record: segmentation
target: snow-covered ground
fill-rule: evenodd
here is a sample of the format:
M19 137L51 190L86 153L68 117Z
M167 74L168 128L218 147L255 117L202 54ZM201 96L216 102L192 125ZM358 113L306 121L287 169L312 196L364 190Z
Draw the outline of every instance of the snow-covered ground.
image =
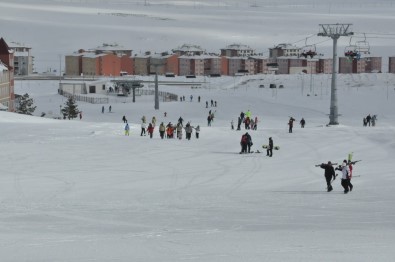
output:
M395 257L394 182L395 94L392 74L339 76L339 125L327 128L330 96L327 76L315 76L313 94L307 85L302 89L301 76L263 76L211 79L210 85L197 89L174 87L159 87L187 97L185 102L160 102L160 110L154 110L154 96L138 96L135 103L112 103L112 112L101 113L101 106L78 102L78 108L84 112L82 120L58 120L0 112L0 256L3 261L342 261L390 261ZM155 115L158 122L175 123L180 116L202 128L199 139L160 139L157 127L153 139L140 135L140 119L144 114L149 121ZM54 114L65 101L57 92L57 81L21 81L16 83L16 93L29 93L37 106L36 115L50 111ZM328 161L341 162L350 152L354 152L354 160L363 160L355 165L352 192L345 196L338 178L334 183L334 191L327 194L323 171L313 165ZM259 120L258 131L249 131L254 142L253 149L264 153L239 155L241 131L230 130L230 121L249 108ZM269 159L261 147L271 137L281 148ZM293 134L288 133L288 116L308 121L304 130L296 123ZM378 114L376 127L362 127L362 118L368 114ZM131 136L124 136L121 118L124 114L132 125ZM207 127L206 119L209 109L216 113L212 127ZM285 88L274 90L266 87L273 82L284 84ZM205 108L205 100L217 101L217 108ZM189 95L195 96L189 103Z
M230 77L206 79L206 84L197 89L160 85L160 90L187 97L185 102L160 102L160 110L155 110L153 96L136 97L136 103L111 100L112 112L101 112L101 105L78 102L78 108L84 112L82 120L59 120L39 117L43 111L48 116L56 116L66 100L57 94L58 81L15 81L15 94L29 93L37 107L34 117L0 111L0 260L14 262L27 261L208 261L213 262L270 261L392 261L395 257L395 215L394 202L395 104L394 75L390 74L338 75L339 125L327 127L330 102L330 75L314 76L310 87L310 75ZM319 1L304 0L298 1L189 1L63 0L53 1L1 0L0 5L1 36L7 40L21 41L33 47L38 71L59 67L59 55L99 45L103 42L117 42L138 51L171 49L185 43L199 44L210 52L235 42L249 45L258 51L282 42L295 42L317 32L319 23L351 22L356 32L393 33L394 1L347 0ZM158 122L175 123L180 116L201 128L200 139L160 139L156 128L153 139L140 135L140 119L144 114L149 121L155 115ZM358 162L354 168L353 191L345 195L337 178L334 182L334 191L327 193L323 170L314 166L326 161L341 162L351 151ZM259 119L258 131L250 131L254 143L253 149L264 153L239 155L242 131L231 130L230 122L248 109ZM371 38L372 51L389 56L394 45L389 38ZM280 148L270 159L261 147L270 136ZM362 118L369 114L378 116L377 127L362 127ZM124 136L121 118L125 115L132 127L130 136ZM209 109L216 113L212 127L207 127L206 119ZM288 133L287 121L291 115L297 120L292 134ZM339 40L339 53L349 42L348 37ZM270 83L284 84L284 89L268 89ZM217 101L218 107L206 108L205 101ZM308 121L304 130L297 124L303 116ZM316 47L331 49L329 40ZM121 16L98 14L119 12L131 15ZM317 43L326 39L314 38Z

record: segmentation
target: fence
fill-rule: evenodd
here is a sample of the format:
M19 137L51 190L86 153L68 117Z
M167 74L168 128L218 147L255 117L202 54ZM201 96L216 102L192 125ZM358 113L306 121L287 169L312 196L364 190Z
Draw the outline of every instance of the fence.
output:
M82 95L74 95L65 91L61 90L59 90L59 94L64 96L68 98L72 97L77 101L81 101L90 103L95 104L108 104L109 102L109 98L107 97L93 97ZM168 92L158 91L159 98L160 97L162 97L162 101L165 102L178 101L178 95L173 94ZM151 89L136 89L136 95L153 95L155 94L155 90Z
M109 102L109 98L97 97L92 97L80 95L74 95L69 93L62 90L59 90L59 94L65 96L66 98L73 97L76 101L89 102L87 103L98 104L108 104Z
M158 91L158 96L161 97L162 97L162 101L165 102L178 101L178 95L173 94L168 92ZM155 95L155 90L151 89L136 89L136 95Z

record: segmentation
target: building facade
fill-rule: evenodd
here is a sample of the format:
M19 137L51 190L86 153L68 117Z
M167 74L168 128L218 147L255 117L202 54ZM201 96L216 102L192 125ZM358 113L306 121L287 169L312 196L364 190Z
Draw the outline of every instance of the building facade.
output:
M232 57L248 57L254 55L255 55L255 51L253 49L246 45L238 44L231 44L233 45L229 45L225 48L221 49L221 56Z
M347 74L356 73L377 73L381 72L382 64L382 58L380 57L365 57L358 59L354 59L352 60L346 57L339 57L339 73Z
M14 42L10 42L8 46L14 53L14 75L29 75L33 73L34 62L34 58L31 54L31 47L28 47L19 43Z
M14 85L14 74L13 70L14 60L14 53L9 47L3 38L0 38L0 103L2 108L8 108L8 111L13 112L15 109L14 100L15 102Z

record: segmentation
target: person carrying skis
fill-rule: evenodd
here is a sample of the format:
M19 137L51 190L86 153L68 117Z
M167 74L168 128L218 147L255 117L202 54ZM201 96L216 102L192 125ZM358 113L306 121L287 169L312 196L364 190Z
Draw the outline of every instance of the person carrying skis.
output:
M326 180L327 186L327 192L331 192L333 189L332 185L330 184L334 181L336 177L334 166L333 168L331 161L327 161L329 162L327 164L323 163L320 166L321 168L325 170L325 171L324 175ZM331 179L333 178L333 180Z
M337 167L336 170L340 170L342 173L342 177L341 184L344 189L344 193L346 194L353 189L353 186L350 181L350 172L349 168L347 164L347 160L344 160L341 166Z

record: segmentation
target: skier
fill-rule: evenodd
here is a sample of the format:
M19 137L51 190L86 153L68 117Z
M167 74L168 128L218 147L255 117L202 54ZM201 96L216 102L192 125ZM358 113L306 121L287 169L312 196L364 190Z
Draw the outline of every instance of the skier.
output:
M126 123L124 130L125 128L125 136L129 136L129 132L130 128L127 122Z
M212 116L210 113L207 118L208 126L211 126Z
M353 189L353 186L350 181L350 172L349 168L347 164L347 160L344 160L341 166L337 167L336 170L340 170L342 173L342 177L341 184L344 189L344 193L346 194Z
M373 116L371 120L373 128L374 127L376 123L377 117L377 115L373 115Z
M104 106L102 106L102 113L104 113Z
M250 125L250 118L248 117L247 116L244 120L245 128L246 130L249 129Z
M246 153L247 151L247 144L248 140L247 142L248 139L246 134L243 134L241 138L240 144L241 146L241 150L240 154Z
M336 176L334 168L332 165L331 161L327 161L329 162L327 164L323 163L319 166L326 171L324 173L327 185L327 192L331 192L333 189L332 184L331 186L332 179L333 177L333 181L335 180Z
M293 123L295 120L293 117L290 117L288 124L289 126L289 133L292 133Z
M173 126L171 122L170 121L166 127L166 132L167 138L174 138L174 130Z
M112 108L110 104L109 109L110 114L111 112L111 110Z
M192 133L193 129L193 128L190 124L190 122L188 122L185 127L186 135L186 139L190 140L191 138Z
M303 117L300 121L301 128L304 128L306 122L305 121Z
M153 116L151 122L154 127L156 126L156 118L157 117Z
M238 118L238 121L237 130L241 130L241 127L242 119L240 115Z
M149 123L147 130L150 137L152 140L154 129L154 125L151 123Z
M159 131L161 139L165 138L164 137L164 134L166 130L166 128L163 122L162 121L159 127Z
M146 133L146 125L145 121L142 121L141 126L141 136L143 136L143 133L145 137Z
M198 140L200 131L200 126L198 125L195 129L196 140L197 138Z
M125 114L122 118L122 121L125 123L127 123L127 118L126 120Z
M183 122L183 118L180 116L178 120L178 123L181 124L182 127Z
M232 119L231 122L231 130L234 130L234 123Z
M79 115L80 121L82 118L82 110L81 112L80 110Z
M370 114L368 114L367 118L366 116L367 125L370 126L371 124L371 120L372 118Z
M273 151L273 142L272 137L269 137L269 143L267 149L267 154L266 156L272 157Z

